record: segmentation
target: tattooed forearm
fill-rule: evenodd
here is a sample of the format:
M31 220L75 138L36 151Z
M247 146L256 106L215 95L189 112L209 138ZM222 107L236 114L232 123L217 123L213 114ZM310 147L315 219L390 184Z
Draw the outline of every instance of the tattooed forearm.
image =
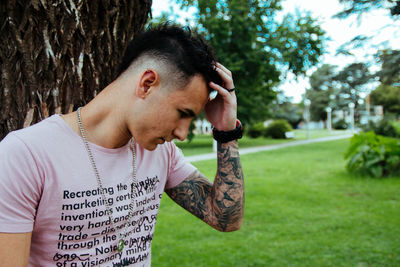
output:
M213 185L201 173L197 171L187 178L181 184L176 187L166 190L167 194L177 203L190 212L215 228L221 231L232 231L240 228L244 210L244 188L243 173L239 157L237 141L233 141L225 144L218 144L218 169Z
M210 197L212 193L212 184L198 171L196 171L177 186L173 188L166 190L166 192L174 201L193 214L201 219L206 221L209 219L211 207L210 202Z
M226 231L231 228L238 228L240 227L244 212L244 186L243 171L240 162L237 140L231 142L222 144L218 143L218 168L216 177L214 181L214 190L215 194L213 208L219 212L215 212L217 219L220 228Z

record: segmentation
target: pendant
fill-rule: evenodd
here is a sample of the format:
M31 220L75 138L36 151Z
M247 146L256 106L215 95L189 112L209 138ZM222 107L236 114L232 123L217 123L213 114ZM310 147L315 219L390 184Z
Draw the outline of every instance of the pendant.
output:
M117 248L118 252L121 252L124 248L124 240L122 239L120 239L118 243Z

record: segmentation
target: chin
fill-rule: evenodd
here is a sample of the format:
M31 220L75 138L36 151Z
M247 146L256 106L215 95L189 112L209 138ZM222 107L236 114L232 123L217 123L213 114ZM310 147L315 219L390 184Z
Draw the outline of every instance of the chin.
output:
M152 151L156 149L157 148L157 144L151 143L146 143L144 144L138 143L140 146L147 150Z
M139 140L135 139L136 144L145 149L151 151L155 150L157 146L158 145L153 142L142 142L145 140Z
M146 150L152 151L156 149L158 145L158 143L152 142L150 142L143 146Z
M146 150L152 151L156 149L157 147L157 143L156 145L145 147Z
M156 149L158 145L161 145L165 143L166 141L162 139L158 138L155 139L151 140L150 140L147 142L141 142L137 141L137 143L143 147L143 148L147 150L152 151Z

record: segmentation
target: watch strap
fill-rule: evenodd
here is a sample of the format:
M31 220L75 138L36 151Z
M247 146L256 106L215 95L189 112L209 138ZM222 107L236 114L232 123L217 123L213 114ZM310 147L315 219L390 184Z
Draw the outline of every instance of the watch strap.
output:
M228 142L242 138L244 130L243 131L243 127L240 121L238 119L236 122L236 128L230 131L220 131L213 127L213 136L216 141L221 143L225 143Z

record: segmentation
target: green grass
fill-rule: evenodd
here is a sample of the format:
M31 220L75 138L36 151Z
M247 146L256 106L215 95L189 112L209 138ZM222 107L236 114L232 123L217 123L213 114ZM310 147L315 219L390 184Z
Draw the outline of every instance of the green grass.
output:
M228 233L220 233L205 224L175 204L165 195L163 199L152 247L152 266L336 266L400 266L400 177L385 179L364 178L348 174L344 168L343 154L348 145L348 140L335 141L291 147L278 150L245 155L241 157L246 181L246 199L245 216L242 227L239 231ZM196 162L197 167L210 178L215 174L217 164L213 161Z
M196 135L191 143L187 141L179 142L175 142L177 146L181 148L185 156L188 156L200 154L211 153L212 151L212 145L213 141L212 136L208 135ZM289 142L301 140L306 140L306 130L295 130L295 138L291 139L276 139L260 137L258 138L250 138L246 136L239 140L239 147L241 148L259 146L270 145ZM313 139L327 136L338 135L346 133L345 131L332 131L330 132L326 130L310 130L310 139Z

